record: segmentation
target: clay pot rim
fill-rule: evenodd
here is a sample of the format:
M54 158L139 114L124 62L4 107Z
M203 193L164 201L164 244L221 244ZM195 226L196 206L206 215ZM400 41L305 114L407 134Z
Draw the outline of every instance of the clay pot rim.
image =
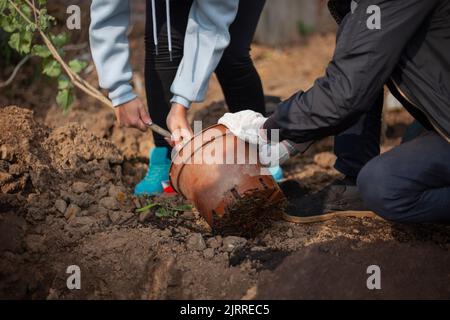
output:
M169 170L169 180L171 185L175 190L176 191L185 198L186 198L184 194L180 191L177 188L173 182L172 172L173 168L176 164L175 163L175 159L179 156L179 152L192 142L195 138L201 135L206 131L216 127L221 127L225 128L225 131L223 135L227 135L227 131L229 131L229 129L225 126L221 124L215 124L204 129L198 133L191 137L191 139L184 144L176 154L174 158L172 160ZM185 165L184 162L182 168L178 174L178 176L180 175L183 168L184 168ZM204 147L203 143L201 147L201 148ZM194 150L193 153L194 153L198 150Z

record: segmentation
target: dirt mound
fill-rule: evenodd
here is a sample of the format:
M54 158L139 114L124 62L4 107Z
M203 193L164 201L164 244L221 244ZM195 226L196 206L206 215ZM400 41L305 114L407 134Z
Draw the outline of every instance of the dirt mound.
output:
M49 188L53 191L60 189L67 189L67 182L77 178L84 178L89 183L107 173L123 162L123 157L115 146L107 141L96 137L78 124L72 123L52 131L45 126L38 124L34 121L32 111L12 106L0 109L0 129L2 133L0 140L0 146L1 176L0 185L2 193L10 193L26 195L38 192L47 192Z
M411 243L406 245L390 242L377 242L370 244L361 244L357 242L341 238L325 244L314 245L301 252L296 253L289 257L270 275L259 283L257 298L262 299L327 299L450 299L450 282L449 278L450 266L450 257L448 249L421 243ZM379 272L379 281L374 278L369 278ZM369 268L376 265L378 271ZM368 284L373 287L369 291Z

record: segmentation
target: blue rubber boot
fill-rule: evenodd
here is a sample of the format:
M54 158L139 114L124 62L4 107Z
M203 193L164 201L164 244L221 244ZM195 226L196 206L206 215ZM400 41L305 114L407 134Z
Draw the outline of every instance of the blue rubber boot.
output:
M279 166L274 166L276 167L272 167L268 168L268 169L272 176L275 180L275 181L280 182L283 178L283 171L281 167Z
M148 170L146 175L143 180L136 185L134 192L135 196L152 195L162 193L163 189L162 182L169 180L169 172L171 161L167 157L169 149L165 147L154 147L150 152L150 158Z

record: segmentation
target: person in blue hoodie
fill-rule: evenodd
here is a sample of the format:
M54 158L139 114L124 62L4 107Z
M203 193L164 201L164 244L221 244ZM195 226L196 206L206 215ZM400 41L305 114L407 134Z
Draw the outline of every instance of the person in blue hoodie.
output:
M191 137L192 132L186 117L186 113L192 103L203 101L207 90L210 77L215 72L222 88L228 106L231 112L237 112L251 107L254 111L265 114L264 96L261 81L250 56L250 47L265 0L156 0L148 1L146 10L145 61L145 80L148 109L134 91L131 85L132 71L129 61L129 46L127 31L129 27L130 11L129 1L119 0L92 0L91 10L90 41L93 59L97 69L101 88L106 89L109 97L115 107L115 114L120 125L126 127L134 127L144 131L152 121L161 126L169 129L173 134L172 144L177 144ZM162 191L162 182L168 180L170 145L161 135L153 134L156 147L151 150L149 167L146 177L135 187L135 194L140 195L158 193ZM274 176L278 179L282 177L282 170L278 167L273 169Z

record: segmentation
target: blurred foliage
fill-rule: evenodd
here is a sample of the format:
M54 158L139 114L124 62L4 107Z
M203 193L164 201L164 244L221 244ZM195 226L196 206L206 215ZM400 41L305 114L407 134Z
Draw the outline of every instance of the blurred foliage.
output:
M314 31L314 28L308 25L302 21L299 21L298 24L298 31L301 36L304 37L311 35Z
M0 52L2 58L9 63L12 49L22 56L29 55L40 58L41 62L41 69L43 74L58 81L58 92L56 98L57 104L65 110L69 109L74 100L74 87L70 80L62 71L62 67L54 57L48 47L43 43L38 31L42 31L49 39L61 57L65 57L64 46L68 44L70 40L68 33L58 31L56 27L56 19L48 13L46 6L47 0L0 0L0 28L6 32L6 38L7 39L0 39L0 44L8 44L9 48L5 45L1 47ZM87 66L86 61L76 59L70 61L68 64L72 71L78 74ZM36 8L35 12L32 7ZM4 34L1 38L5 38Z

